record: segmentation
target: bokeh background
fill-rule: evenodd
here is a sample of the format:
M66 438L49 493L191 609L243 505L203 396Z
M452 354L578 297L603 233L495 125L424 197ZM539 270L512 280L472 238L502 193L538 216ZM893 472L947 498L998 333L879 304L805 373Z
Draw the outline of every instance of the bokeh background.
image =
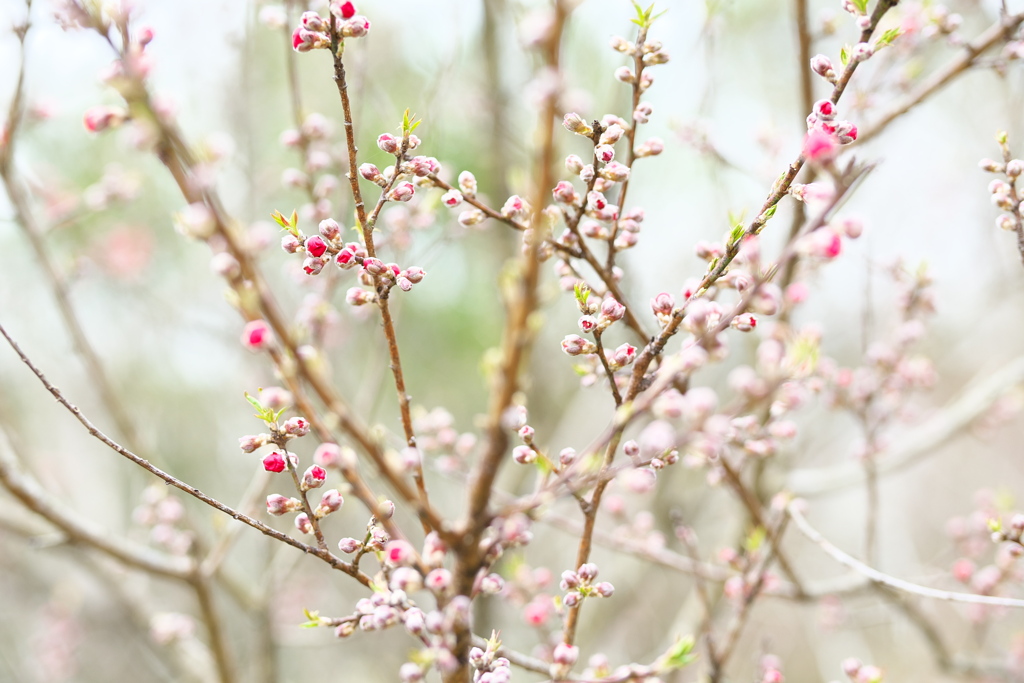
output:
M121 134L89 135L80 123L87 107L119 101L97 76L113 56L93 33L61 31L52 19L52 5L35 1L26 46L27 106L41 114L20 134L16 165L31 190L48 253L69 282L71 300L134 427L138 453L231 505L266 486L256 458L239 453L236 438L260 429L241 393L277 383L268 362L240 347L241 320L225 299L206 246L177 235L171 217L183 204L160 163ZM812 295L794 321L821 327L824 352L846 367L858 365L869 341L885 334L895 314L886 266L898 258L930 268L938 311L920 350L935 361L937 384L907 407L905 423L886 438L910 440L970 387L1000 375L1024 350L1022 272L1012 235L998 231L978 159L1000 155L993 135L1005 129L1019 157L1024 151L1024 78L1018 65L973 69L850 154L878 165L843 209L864 219L866 234L811 280ZM648 213L639 245L622 257L630 300L637 305L704 272L692 244L723 237L732 213L753 216L780 171L797 155L805 128L799 93L794 7L789 2L669 0L652 33L672 54L646 97L656 111L646 134L665 139L665 154L639 163L630 195ZM285 31L260 22L261 3L216 0L138 1L138 21L154 27L152 84L172 105L188 138L219 160L210 165L228 209L255 242L270 243L259 258L286 311L325 324L325 356L345 394L369 422L398 428L387 362L376 321L345 306L343 285L329 297L279 248L269 213L303 208L307 195L281 184L283 170L302 164L277 138L293 125L286 62L295 59L305 110L324 114L340 135L340 108L327 54L291 55ZM406 107L422 118L422 152L439 158L450 178L470 168L493 206L514 191L528 196L537 57L524 45L546 4L522 0L363 0L373 31L349 48L357 131L366 160L387 163L371 141L381 132L393 132ZM196 643L159 644L147 633L154 617L196 611L187 593L69 546L0 491L0 679L13 681L190 680L169 651ZM429 278L398 303L399 340L414 402L423 412L444 406L458 432L473 432L486 397L484 373L503 324L496 279L518 242L498 226L468 231L424 200L414 215L387 214L385 233L411 225L401 262L424 266ZM351 612L358 586L248 530L241 530L225 566L239 590L219 593L243 680L298 681L317 674L345 681L392 680L414 644L397 630L336 641L328 629L302 629L303 607L336 616ZM997 428L977 421L885 479L880 491L879 569L905 579L960 591L949 570L959 555L948 534L949 521L985 509L1020 510L1024 484L1023 425L1012 415ZM883 667L890 681L951 680L906 612L869 591L808 605L768 598L757 606L731 670L731 680L754 680L761 654L778 654L790 681L841 679L840 660L853 655ZM115 534L153 542L137 510L153 481L86 435L6 348L0 351L0 421L9 449L70 509ZM586 609L581 639L584 656L603 650L613 662L652 661L678 633L695 632L701 618L690 577L599 547L595 559L618 590L613 599ZM0 197L0 321L41 368L100 428L121 439L72 346L46 276L4 197ZM576 309L546 267L544 321L526 386L531 423L553 449L587 446L611 414L606 395L580 386L557 342L575 330ZM571 16L564 51L564 108L592 117L628 114L628 89L611 76L623 59L607 46L612 35L630 36L632 9L626 0L584 0ZM706 558L735 541L745 519L727 492L709 485L702 471L678 470L663 478L653 499L621 492L624 512L605 523L642 538L659 531L673 548L672 512L696 528ZM1005 665L1024 649L1021 613L979 616L967 608L914 600L913 604L956 653ZM894 53L867 65L840 106L841 116L863 125L902 96L899 87L951 60L959 49L938 38L913 55ZM781 485L792 470L850 464L863 438L850 418L813 405L800 414L800 437L777 456L773 479ZM809 518L837 545L857 555L863 547L864 490L856 485L809 498ZM507 644L528 653L543 642L512 600L494 600L478 613L479 632L499 627ZM812 50L834 58L857 31L837 2L810 2L817 39ZM26 16L20 1L0 2L0 106L7 107L21 61L11 28ZM573 537L539 523L524 562L559 573L574 562ZM825 579L845 572L795 533L786 542L802 576ZM964 1L947 5L964 16L960 35L970 39L998 18L999 3ZM206 508L182 499L198 543L209 546L230 527ZM432 470L429 482L450 515L462 509L459 477ZM367 514L352 501L325 526L333 538L361 533ZM750 360L755 344L739 342L728 361L699 375L698 383L723 388L729 368ZM785 202L765 234L766 252L780 248L792 208ZM500 482L508 490L529 490L527 473L509 467ZM927 17L939 5L902 2L896 14ZM558 135L561 153L583 152L579 138ZM129 195L104 201L104 187ZM249 612L240 593L259 598Z

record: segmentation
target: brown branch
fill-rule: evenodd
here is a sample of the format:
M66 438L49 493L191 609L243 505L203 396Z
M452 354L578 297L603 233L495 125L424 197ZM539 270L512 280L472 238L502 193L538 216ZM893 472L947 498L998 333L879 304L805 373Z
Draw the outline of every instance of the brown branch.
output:
M348 563L341 560L328 551L308 545L276 530L226 505L158 468L146 460L113 441L95 426L76 406L69 402L59 389L49 382L43 374L24 353L2 325L0 325L0 333L22 361L39 380L51 395L81 423L88 433L119 454L167 483L225 514L259 531L265 535L292 546L308 554L316 556L334 568L352 576L365 586L371 585L371 579Z

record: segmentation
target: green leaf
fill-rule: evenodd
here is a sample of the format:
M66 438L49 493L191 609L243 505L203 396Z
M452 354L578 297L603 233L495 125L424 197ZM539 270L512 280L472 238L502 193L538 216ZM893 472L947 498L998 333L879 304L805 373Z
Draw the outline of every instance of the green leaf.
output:
M301 628L315 628L322 625L321 619L318 611L311 611L305 608L303 611L307 621L301 624Z
M898 27L887 30L883 33L875 43L875 48L878 49L890 45L897 38L902 35L902 30Z
M748 553L754 552L761 548L766 538L766 533L764 528L760 526L757 526L749 533L744 541L744 547Z
M745 226L741 223L737 223L732 229L730 233L730 237L729 239L731 245L739 241L743 237L745 232Z
M662 657L659 661L659 669L662 671L670 671L680 669L691 663L696 659L696 655L692 653L695 643L693 636L687 636L678 639Z
M299 232L297 228L297 213L293 211L291 219L287 218L279 211L275 210L271 215L272 219L283 229L287 231L297 238L299 236Z
M987 521L987 524L990 532L995 533L1002 531L1002 525L1001 520L992 518Z
M850 55L849 47L844 45L841 51L840 57L842 65L845 67L848 63Z
M852 0L854 5L858 10L862 14L866 13L868 2L868 0Z
M574 288L574 295L577 302L583 307L585 307L591 291L589 287L583 281L575 283Z

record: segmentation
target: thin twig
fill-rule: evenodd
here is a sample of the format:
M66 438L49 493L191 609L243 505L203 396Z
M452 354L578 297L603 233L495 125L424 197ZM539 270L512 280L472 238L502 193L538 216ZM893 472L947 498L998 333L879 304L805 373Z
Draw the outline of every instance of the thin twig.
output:
M795 500L787 506L787 512L798 528L806 537L839 563L862 574L872 581L906 593L946 601L970 604L979 604L1018 608L1024 608L1024 599L1019 599L945 591L915 584L883 573L863 563L836 547L823 537L821 533L811 526L799 511Z

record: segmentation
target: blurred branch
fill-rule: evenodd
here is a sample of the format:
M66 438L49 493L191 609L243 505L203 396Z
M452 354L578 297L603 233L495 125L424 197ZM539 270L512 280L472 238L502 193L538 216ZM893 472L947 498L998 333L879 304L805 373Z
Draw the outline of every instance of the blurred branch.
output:
M1024 355L1006 364L986 379L974 382L963 394L937 413L927 422L913 431L877 459L878 476L898 471L937 451L958 433L965 429L1007 391L1024 382ZM825 468L808 468L792 470L787 477L787 490L800 497L817 496L864 483L865 475L864 468L857 463L850 461Z
M33 214L30 197L15 167L14 153L19 131L24 115L26 52L25 39L30 27L28 14L24 24L14 29L19 42L20 61L16 85L0 139L0 176L14 212L14 222L22 229L51 288L59 313L70 336L74 349L82 360L91 383L96 387L104 406L114 421L122 437L130 447L138 447L137 432L120 398L110 382L97 353L89 341L71 303L68 282L60 272L45 242L44 230L37 222ZM27 5L31 9L31 1Z
M1024 12L1004 16L976 38L965 45L960 55L919 84L917 88L901 101L895 104L881 115L878 120L860 130L857 142L862 143L877 135L891 122L923 101L969 67L973 66L981 54L1007 37L1024 22Z
M1024 608L1024 599L1020 599L946 591L918 585L883 573L863 563L844 552L829 542L815 529L810 525L797 508L797 503L794 501L789 503L786 509L790 517L803 534L837 562L862 574L873 582L907 593L940 600L970 604L979 604L1017 608Z

